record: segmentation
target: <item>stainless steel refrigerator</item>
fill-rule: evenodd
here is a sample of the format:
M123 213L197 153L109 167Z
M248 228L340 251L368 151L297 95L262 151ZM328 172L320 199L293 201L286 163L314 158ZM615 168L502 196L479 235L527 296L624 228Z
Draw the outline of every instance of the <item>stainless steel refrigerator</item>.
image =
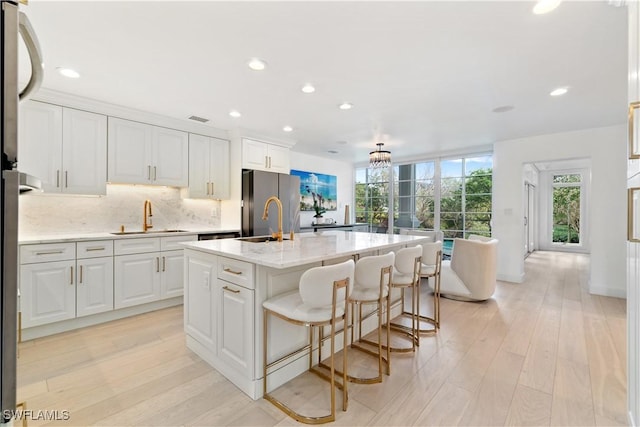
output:
M2 241L0 248L1 276L0 289L0 334L0 399L2 407L0 422L5 423L10 420L12 411L16 409L17 308L18 250L18 199L21 182L27 182L27 177L19 173L17 154L18 102L25 99L39 88L43 75L42 59L37 39L26 16L18 10L18 1L1 0L0 32L2 61L0 65L2 106L1 117L2 173L0 191L0 201L2 213L0 228L0 237ZM23 90L19 93L18 82L18 38L20 34L29 53L32 71L31 78Z
M278 213L276 204L272 202L269 208L268 221L264 221L262 217L266 200L272 196L277 196L281 201L283 208L282 219L283 233L286 239L290 231L299 232L300 228L300 180L298 176L253 170L243 170L242 179L242 237L268 235L278 231Z

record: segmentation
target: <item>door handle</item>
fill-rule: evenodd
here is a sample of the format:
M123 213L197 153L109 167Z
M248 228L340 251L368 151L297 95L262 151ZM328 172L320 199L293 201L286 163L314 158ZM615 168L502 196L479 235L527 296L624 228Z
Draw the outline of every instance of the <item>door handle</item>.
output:
M159 263L160 265L159 257L156 257L156 272L160 272L160 268Z
M156 181L157 179L157 169L155 165L153 168L153 180Z
M211 194L209 192L209 182L206 182L206 193L207 195Z
M214 195L215 193L215 186L213 185L215 185L212 181L211 183L211 195Z
M83 267L84 266L80 265L79 270L79 284L82 284L83 280Z
M148 165L148 180L151 180L151 167L152 166Z
M226 291L229 291L236 294L240 293L240 290L236 290L228 287L229 286L225 286L222 288Z
M38 40L27 16L23 13L19 13L19 31L28 50L32 73L26 86L19 95L19 99L22 101L28 99L32 93L35 93L41 85L44 75L44 69L41 49Z
M162 258L162 271L165 272L166 270L166 258L164 255Z
M268 168L268 156L265 156L265 168Z
M73 271L74 269L72 265L70 268L70 285L73 285L74 283L73 275Z
M236 275L240 275L243 273L240 271L235 271L229 268L224 268L223 270L228 273L230 273Z
M68 171L65 171L65 188L68 188Z
M57 189L60 185L60 170L57 170L56 173L56 187Z

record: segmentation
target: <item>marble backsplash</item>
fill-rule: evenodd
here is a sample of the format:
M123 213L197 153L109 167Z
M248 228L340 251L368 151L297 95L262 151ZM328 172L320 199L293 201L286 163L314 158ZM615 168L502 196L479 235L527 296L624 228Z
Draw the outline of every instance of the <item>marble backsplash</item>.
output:
M109 232L118 231L123 224L126 230L142 230L144 200L149 199L152 203L154 230L171 229L199 229L216 228L220 226L220 202L214 200L182 199L180 189L169 187L161 187L138 185L107 185L107 196L99 196L60 195L37 193L25 193L19 197L19 235L32 236L40 234Z

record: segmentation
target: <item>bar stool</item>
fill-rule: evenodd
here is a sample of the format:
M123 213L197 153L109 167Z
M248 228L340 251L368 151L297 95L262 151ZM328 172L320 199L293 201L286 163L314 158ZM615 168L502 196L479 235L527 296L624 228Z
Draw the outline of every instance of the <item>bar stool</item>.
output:
M435 334L440 327L440 284L442 256L442 241L435 242L430 242L422 243L422 259L420 273L420 278L426 278L428 283L429 278L434 278L433 314L433 317L429 317L420 315L420 298L418 298L417 305L419 320L433 325L433 328L419 328L420 333L430 333ZM419 281L417 294L420 295L420 283Z
M363 257L358 260L355 266L355 280L353 289L349 299L352 308L351 337L351 347L378 358L378 377L364 378L348 375L349 380L356 383L367 384L382 382L383 362L386 366L386 374L390 375L390 347L382 345L382 321L384 312L386 311L386 343L390 343L390 303L389 294L392 281L392 274L395 254L391 252L384 255ZM364 304L377 304L378 325L377 330L377 342L362 338L362 325L363 317L362 308ZM354 339L354 328L356 314L355 305L358 305L358 343ZM378 347L376 352L358 344L359 342ZM383 347L386 347L386 357L383 357Z
M299 289L291 292L276 296L263 302L264 319L263 324L263 397L297 421L309 424L318 424L334 421L336 412L335 389L337 387L343 390L343 412L347 409L348 401L346 369L347 371L347 338L346 327L344 328L342 383L336 383L335 350L336 323L340 321L346 326L348 319L348 299L354 280L354 260L349 260L339 264L312 268L303 273L299 282ZM267 392L267 370L282 360L309 348L309 370L331 383L331 411L328 415L317 417L306 416L296 412ZM310 327L310 336L309 345L284 356L273 362L267 364L268 344L268 315L273 315L293 324ZM318 357L320 361L324 326L331 326L330 342L331 350L328 376L313 366L314 336L314 328L319 326Z
M418 305L419 297L418 291L419 287L421 264L422 250L422 245L400 249L397 253L395 259L393 276L391 288L396 288L401 289L401 312L400 317L411 318L411 327L401 324L395 323L391 323L391 328L404 332L412 343L411 347L393 347L389 342L390 351L395 352L410 352L415 351L415 347L419 345L419 303ZM405 290L411 288L411 301L412 309L409 313L405 308Z

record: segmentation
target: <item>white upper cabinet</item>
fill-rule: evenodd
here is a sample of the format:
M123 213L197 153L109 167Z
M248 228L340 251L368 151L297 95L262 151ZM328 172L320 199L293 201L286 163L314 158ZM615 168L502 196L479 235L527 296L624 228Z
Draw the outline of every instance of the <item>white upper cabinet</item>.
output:
M245 169L251 169L290 174L290 157L289 148L265 142L244 138L242 140L242 167Z
M116 118L109 117L109 133L108 156L109 161L108 178L110 182L121 183L162 185L184 187L188 186L188 134L184 132Z
M34 101L29 101L21 104L20 118L18 170L40 178L44 192L50 192L77 194L106 194L107 116Z
M228 199L230 194L229 183L229 142L225 140L194 134L189 134L189 179L188 198L197 198Z

